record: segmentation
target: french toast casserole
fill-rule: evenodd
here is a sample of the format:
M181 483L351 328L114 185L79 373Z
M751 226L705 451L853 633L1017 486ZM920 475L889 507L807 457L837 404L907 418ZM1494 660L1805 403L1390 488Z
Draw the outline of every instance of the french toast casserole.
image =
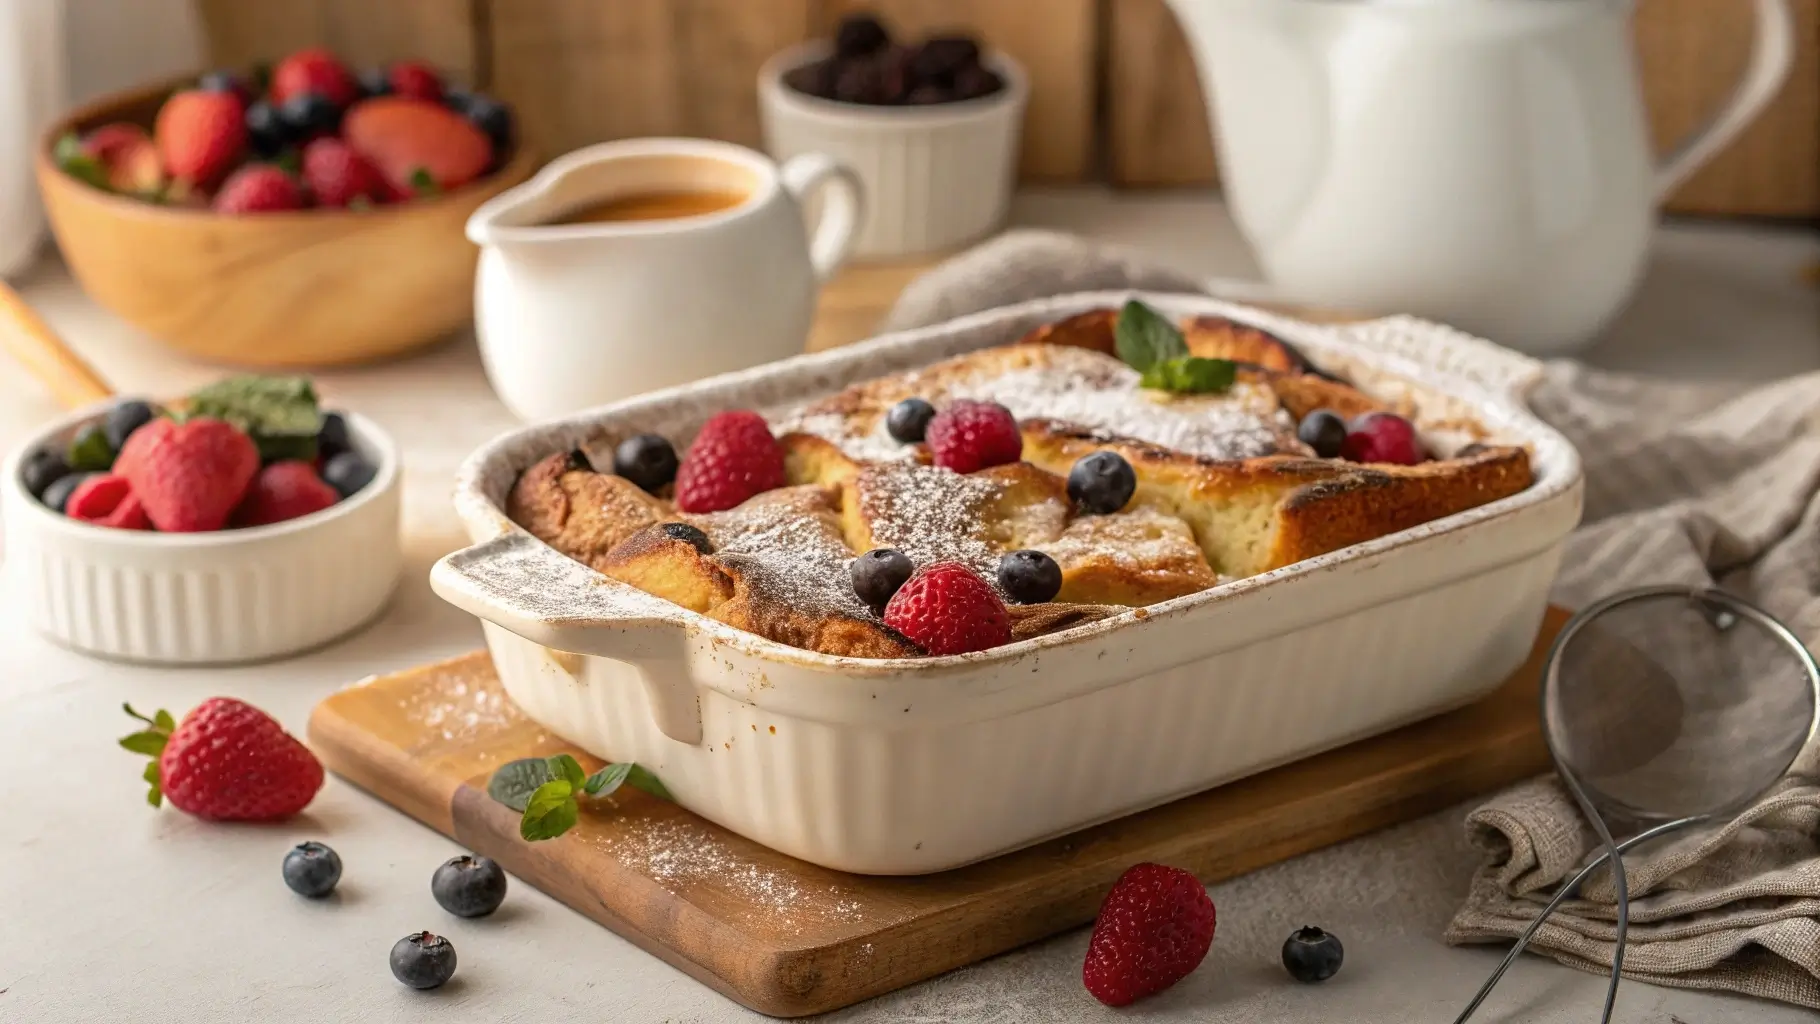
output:
M1134 302L1085 312L1036 329L1015 341L848 386L832 395L781 411L721 413L681 452L659 435L607 436L540 460L520 474L506 501L507 515L532 535L605 576L771 641L828 655L885 659L963 653L1055 632L1189 594L1413 527L1517 493L1533 482L1529 453L1521 447L1415 434L1406 398L1378 398L1315 366L1287 340L1219 316L1188 316L1175 323Z

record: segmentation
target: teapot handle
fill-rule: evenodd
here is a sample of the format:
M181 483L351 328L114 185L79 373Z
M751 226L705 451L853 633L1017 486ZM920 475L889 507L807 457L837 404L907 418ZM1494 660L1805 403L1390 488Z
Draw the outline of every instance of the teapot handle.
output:
M785 188L799 204L806 205L813 194L825 190L828 194L810 240L810 257L817 283L826 283L845 263L854 246L864 214L864 190L860 178L850 167L823 153L811 152L792 157L781 167L780 176Z
M1795 53L1793 16L1785 0L1754 0L1755 31L1749 65L1727 102L1712 119L1675 147L1660 164L1656 173L1656 193L1659 201L1680 186L1748 126L1777 93L1791 70Z

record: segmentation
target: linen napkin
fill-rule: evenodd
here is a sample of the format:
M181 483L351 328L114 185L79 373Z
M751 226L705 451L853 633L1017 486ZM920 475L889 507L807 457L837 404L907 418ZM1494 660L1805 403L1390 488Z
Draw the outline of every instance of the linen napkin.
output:
M1750 599L1786 623L1812 650L1820 633L1820 373L1759 387L1679 383L1600 372L1569 361L1555 361L1531 398L1536 413L1576 443L1586 466L1584 523L1570 540L1553 600L1572 609L1623 588L1652 583L1713 584ZM1728 823L1646 845L1625 858L1632 907L1625 975L1660 985L1732 991L1820 1009L1820 750L1809 748L1797 760L1798 773ZM1518 936L1560 884L1598 853L1598 841L1564 788L1552 774L1512 787L1469 814L1466 827L1485 858L1445 936L1452 943L1496 942ZM1125 288L1181 293L1206 291L1203 283L1147 263L1140 254L1049 232L1014 231L953 258L909 285L886 320L885 330L915 327L1028 299L1074 291ZM1582 970L1608 972L1614 952L1615 898L1610 873L1600 870L1542 928L1530 949ZM1636 714L1652 713L1649 700L1637 700ZM1758 715L1780 714L1781 708L1755 707Z

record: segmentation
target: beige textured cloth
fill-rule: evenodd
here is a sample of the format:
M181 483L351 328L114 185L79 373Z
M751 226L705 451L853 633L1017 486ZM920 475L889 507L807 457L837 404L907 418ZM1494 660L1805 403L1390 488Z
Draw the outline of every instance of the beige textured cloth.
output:
M1582 452L1587 477L1585 522L1571 540L1554 599L1575 608L1620 589L1651 583L1713 584L1744 596L1778 616L1812 649L1820 633L1820 375L1809 375L1752 390L1735 385L1684 384L1615 375L1563 361L1551 364L1531 403L1539 415L1567 435ZM1732 991L1820 1009L1820 781L1820 749L1809 748L1797 760L1798 775L1728 823L1644 845L1624 860L1633 901L1625 974L1654 984ZM1500 941L1519 935L1559 885L1598 852L1597 839L1561 784L1550 775L1500 793L1468 816L1466 827L1485 859L1445 937L1455 943ZM890 329L917 326L1022 300L1073 291L1129 287L1172 292L1201 291L1196 281L1145 264L1140 255L1043 232L1012 232L951 260L909 286L886 322ZM1582 970L1609 971L1616 936L1613 879L1602 869L1541 929L1532 948ZM1808 709L1789 689L1708 690L1693 683L1678 695L1671 685L1667 693L1676 711L1770 720ZM1623 694L1637 715L1661 714L1660 693ZM1644 638L1647 650L1688 636ZM1737 750L1717 749L1718 762L1730 765ZM1701 770L1676 783L1701 784Z

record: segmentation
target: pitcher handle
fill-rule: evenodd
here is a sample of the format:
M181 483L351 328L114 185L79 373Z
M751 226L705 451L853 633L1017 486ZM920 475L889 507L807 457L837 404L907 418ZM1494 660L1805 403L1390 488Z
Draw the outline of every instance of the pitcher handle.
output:
M1791 71L1795 55L1794 19L1786 0L1754 0L1755 29L1749 65L1725 105L1707 123L1677 145L1660 164L1656 173L1656 194L1659 202L1682 184L1748 126L1777 93Z
M817 283L824 283L842 267L852 252L864 212L864 189L858 175L850 168L829 155L813 151L792 157L781 168L781 182L800 205L806 205L816 192L828 192L810 242L810 257Z

